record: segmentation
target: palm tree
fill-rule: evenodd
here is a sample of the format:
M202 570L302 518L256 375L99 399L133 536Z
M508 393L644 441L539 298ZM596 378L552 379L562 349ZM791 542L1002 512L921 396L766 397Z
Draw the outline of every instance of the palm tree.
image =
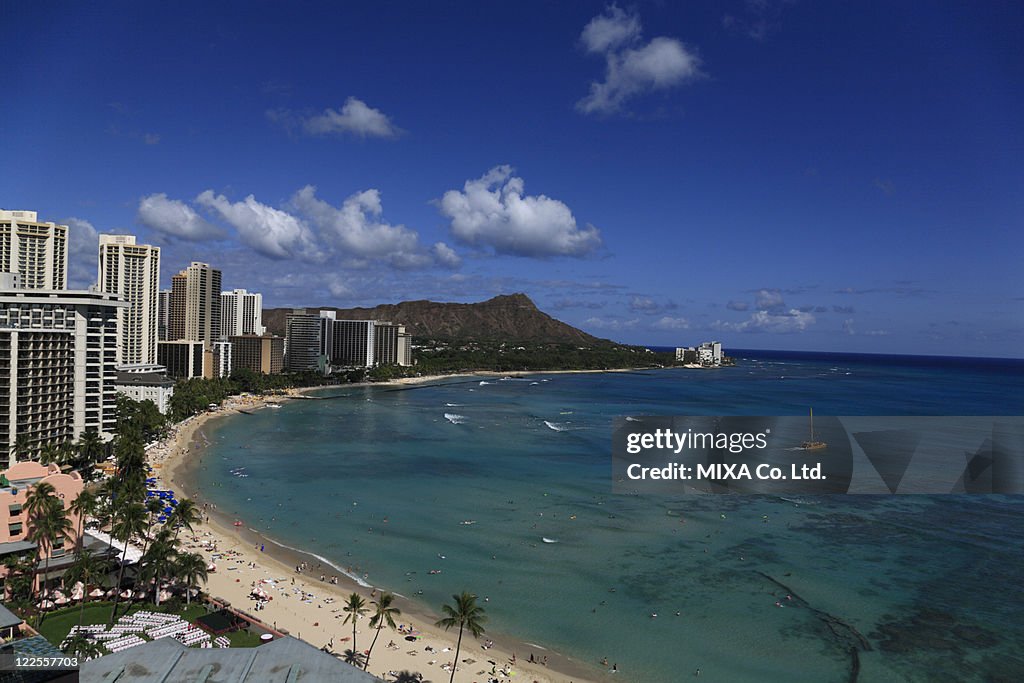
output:
M94 554L85 548L79 553L74 562L64 575L66 586L68 581L73 584L79 581L83 582L83 597L81 604L79 626L81 626L84 616L84 609L90 586L95 583L97 579L106 574L110 564L109 559Z
M85 431L80 435L77 447L81 465L81 469L87 473L91 472L92 468L100 459L103 453L103 443L98 433L94 431Z
M395 628L395 617L401 613L398 608L393 606L394 596L392 593L386 593L382 592L379 599L372 603L377 609L371 618L370 626L377 629L367 655L364 670L367 670L372 651L381 630L385 623L391 630Z
M159 531L142 559L142 571L139 578L144 581L152 581L154 585L154 602L159 606L159 589L164 578L172 574L177 556L177 540L171 536L169 529L165 527Z
M61 453L58 446L51 442L47 442L42 448L40 452L40 463L46 465L57 463L59 464L61 460Z
M84 544L83 535L82 531L86 517L95 514L98 504L97 496L92 492L84 488L69 505L68 510L78 516L78 529L76 539L76 552L80 552Z
M346 649L343 653L342 660L351 665L362 668L366 656L364 654L353 649Z
M80 632L76 632L67 643L64 649L65 653L71 656L76 656L80 661L84 661L98 657L103 655L103 651L97 643Z
M190 599L191 589L198 586L199 581L206 582L208 578L208 572L206 562L201 555L194 553L184 553L179 555L175 567L175 576L184 582L186 587L186 602L190 605Z
M454 606L442 605L442 612L448 616L437 621L436 626L443 627L446 631L455 626L459 626L459 634L455 656L455 661L451 672L450 683L454 680L455 671L458 667L462 636L464 630L469 630L475 639L485 632L483 625L487 619L484 609L476 604L476 596L464 592L459 595L453 595Z
M198 506L190 499L183 498L178 503L170 515L167 521L172 528L177 527L175 530L175 537L177 537L180 527L184 527L193 532L193 525L201 523L203 518Z
M27 538L38 544L38 553L44 561L44 569L42 590L44 597L47 591L49 562L55 542L69 537L74 527L67 517L62 500L56 496L54 487L46 482L40 482L27 494L25 506L30 529Z
M21 433L16 436L12 449L11 455L16 457L11 459L31 459L31 457L18 458L17 456L25 456L31 449L31 441L28 435L24 433Z
M112 537L124 543L119 569L113 606L110 619L110 624L114 622L122 585L127 550L130 540L143 532L146 522L145 509L141 504L130 501L120 501L115 507L120 509L115 511L112 524Z
M146 500L144 507L149 517L146 531L143 534L143 541L142 556L145 558L152 535L152 531L154 527L154 518L158 516L162 511L165 503L157 497L153 497Z
M342 610L347 613L343 623L348 623L351 619L353 632L352 643L352 649L356 651L356 622L359 617L365 615L368 610L364 598L357 593L351 593Z

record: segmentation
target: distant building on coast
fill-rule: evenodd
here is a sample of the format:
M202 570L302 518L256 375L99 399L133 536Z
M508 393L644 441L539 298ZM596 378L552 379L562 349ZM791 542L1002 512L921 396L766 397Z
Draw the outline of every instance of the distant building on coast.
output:
M721 366L723 361L722 342L714 341L702 343L699 347L677 347L675 350L676 361L693 365L700 365L706 367L714 367Z
M233 346L229 340L223 340L212 343L213 355L212 353L213 368L212 377L217 378L229 377L233 369Z
M55 224L51 222L38 222L36 211L12 211L0 209L0 273L19 273L22 287L29 289L60 290L68 289L68 226Z
M217 377L218 365L213 344L221 339L221 271L201 262L192 262L188 267L172 277L172 286L168 303L167 342L184 341L202 343L204 356L199 375L188 375L209 378ZM161 360L159 362L171 369L171 365Z
M280 374L284 369L285 339L272 335L241 335L229 337L232 348L234 369L247 369L257 373L270 374Z
M295 309L286 319L286 368L291 371L317 369L326 373L332 369L349 368L370 368L380 365L411 365L411 335L406 332L404 325L374 320L338 320L334 311L327 310L312 312L302 309Z
M158 366L148 366L153 369L144 369L144 366L129 366L118 368L115 387L118 393L123 394L136 401L151 400L162 414L168 414L170 407L170 400L173 395L174 386L175 382L166 375L166 368Z
M374 328L374 363L380 365L393 365L408 366L412 365L411 356L411 335L406 333L404 325L393 324L388 322L376 322Z
M320 366L320 361L322 342L322 315L333 312L310 313L305 309L294 309L291 313L286 316L285 357L285 366L288 371L295 372L316 369Z
M8 463L37 456L43 447L78 439L84 432L95 432L106 440L112 437L116 425L117 310L130 305L113 294L90 291L25 289L20 286L19 275L0 272L0 467L6 467Z
M177 379L185 379L203 377L204 373L205 350L203 341L176 340L158 342L158 363L167 368L167 374L171 377Z
M166 341L168 338L168 326L171 290L161 290L158 295L158 321L157 325L158 333L158 341Z
M221 293L221 338L226 339L232 336L251 335L263 335L266 331L262 323L262 294L248 292L244 289L237 289Z
M99 234L98 285L99 291L116 294L129 303L129 307L117 310L119 343L117 359L118 365L151 364L156 362L157 352L160 263L160 247L138 244L134 235Z

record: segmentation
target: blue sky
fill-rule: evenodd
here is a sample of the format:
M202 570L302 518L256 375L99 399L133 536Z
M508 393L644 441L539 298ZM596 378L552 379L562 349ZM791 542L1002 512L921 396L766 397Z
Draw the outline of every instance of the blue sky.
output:
M163 280L194 259L222 267L225 285L264 292L266 305L368 305L412 299L476 301L501 293L527 292L544 311L597 335L634 343L685 346L715 337L731 347L1020 357L1024 344L1024 236L1024 55L1020 47L1022 4L747 1L674 3L529 2L507 3L177 3L13 3L5 7L4 112L0 125L0 205L73 226L73 283L84 287L95 278L96 232L129 232L164 247Z

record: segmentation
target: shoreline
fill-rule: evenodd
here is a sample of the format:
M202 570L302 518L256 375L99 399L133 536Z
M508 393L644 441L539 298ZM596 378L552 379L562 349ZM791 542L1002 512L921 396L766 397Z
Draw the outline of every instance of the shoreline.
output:
M371 592L386 590L361 583L357 571L349 573L310 552L286 545L246 526L237 527L225 514L207 507L201 491L195 487L192 472L200 464L207 442L203 428L212 421L248 410L259 410L315 391L360 386L400 386L466 376L519 376L545 373L519 371L504 373L481 372L396 379L386 382L311 387L293 390L284 396L256 397L232 397L218 411L194 416L175 426L171 435L147 457L160 483L195 501L206 517L188 544L189 551L201 551L207 560L218 553L217 572L210 573L205 592L319 648L333 643L333 651L339 653L351 646L351 623L343 624L342 604L351 592L360 593L370 608ZM475 681L497 675L502 680L522 680L540 683L593 683L607 679L596 663L591 665L503 633L487 632L481 640L463 638L459 679ZM369 671L384 677L386 672L410 669L438 681L450 672L440 667L451 662L458 634L433 625L439 616L407 596L395 593L395 606L402 610L398 623L413 623L422 638L410 643L394 630L384 629L371 657ZM248 594L252 583L279 590L258 615ZM357 646L363 652L374 635L365 616L357 629ZM514 677L500 674L514 660ZM303 574L296 573L296 567L304 562L309 567ZM203 542L215 544L215 553L203 547ZM488 649L480 647L490 639L497 643ZM543 656L547 659L547 667L539 663ZM529 663L531 653L539 662ZM387 647L393 642L402 644L395 648ZM563 372L609 372L604 370ZM258 583L271 578L272 584ZM337 575L336 585L329 580ZM317 598L305 600L310 593ZM323 573L328 580L318 580Z

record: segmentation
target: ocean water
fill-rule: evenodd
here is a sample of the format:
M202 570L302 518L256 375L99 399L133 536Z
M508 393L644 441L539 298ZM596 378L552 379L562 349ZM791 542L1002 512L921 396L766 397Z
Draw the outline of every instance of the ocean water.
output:
M689 680L699 667L703 680L744 681L1021 680L1024 676L1024 496L823 496L818 498L743 496L643 497L611 494L610 436L613 417L628 415L804 415L811 404L818 415L1007 415L1024 413L1024 364L1018 361L970 361L738 352L739 367L716 370L673 370L497 379L456 378L409 387L349 387L324 391L322 398L214 422L205 431L211 445L195 475L202 496L277 541L318 554L370 582L418 600L432 611L464 589L484 599L491 629L541 644L596 666L602 656L619 665L615 680L651 682Z

